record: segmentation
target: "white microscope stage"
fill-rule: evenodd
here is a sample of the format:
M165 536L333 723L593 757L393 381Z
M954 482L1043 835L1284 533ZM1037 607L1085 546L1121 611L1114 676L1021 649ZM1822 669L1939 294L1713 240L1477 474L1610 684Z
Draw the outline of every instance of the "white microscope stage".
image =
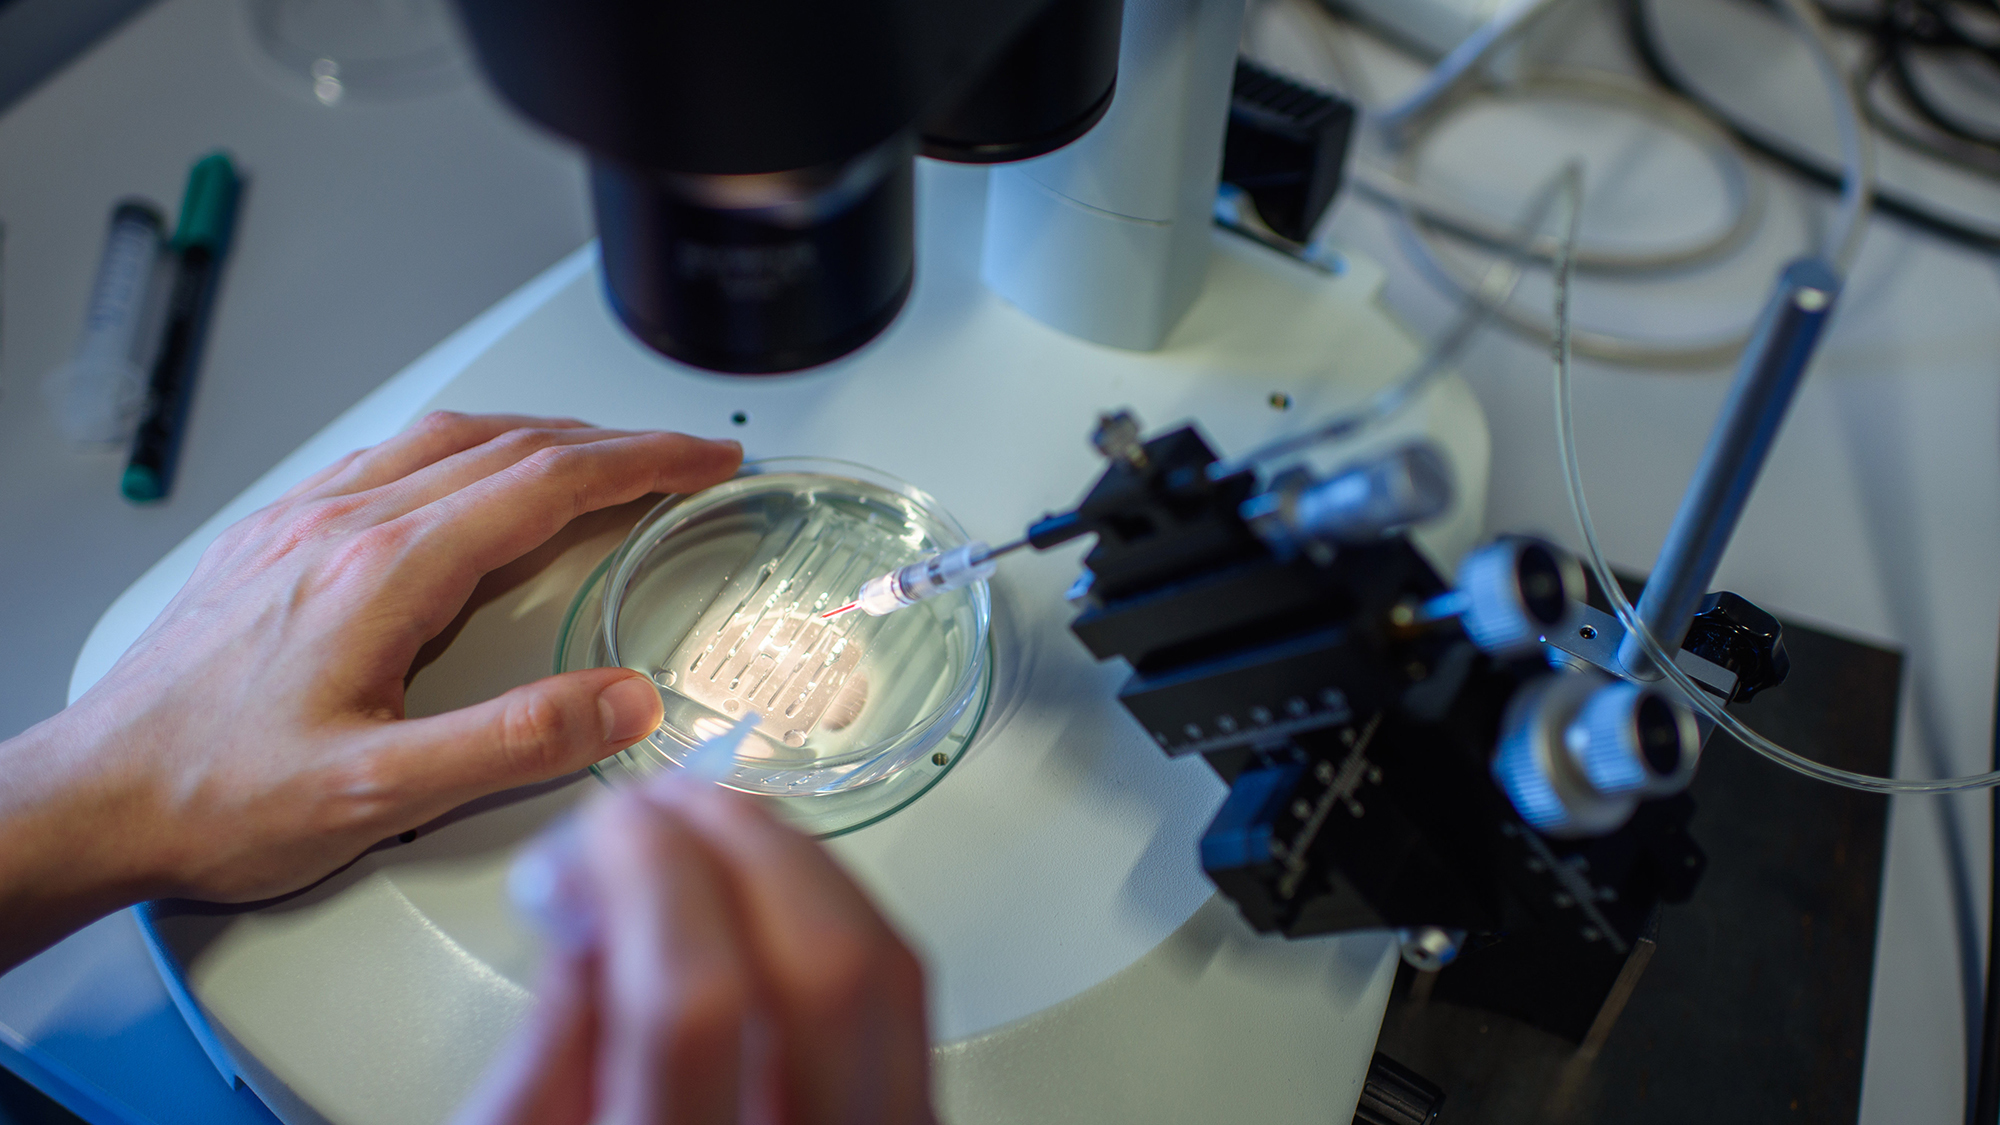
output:
M1384 933L1290 942L1252 935L1199 872L1194 846L1225 789L1199 759L1168 760L1114 700L1125 667L1098 664L1066 630L1081 547L1007 560L994 581L996 676L992 705L960 764L914 806L831 844L928 958L941 1117L964 1122L1345 1121L1366 1071L1396 960ZM384 439L427 409L528 412L740 438L750 457L805 455L860 461L927 489L975 535L1001 542L1047 511L1071 507L1101 469L1086 439L1099 410L1131 407L1152 431L1193 419L1225 455L1356 402L1404 369L1422 349L1379 305L1380 268L1352 256L1331 276L1218 231L1207 289L1161 351L1140 354L1083 343L1024 317L977 281L984 173L920 162L918 285L899 321L863 351L805 375L724 378L665 361L630 339L604 307L592 247L579 251L434 349L285 460L127 590L98 624L76 665L72 698L101 676L180 585L219 530L346 450ZM243 1078L285 1121L428 1125L446 1117L530 1001L535 942L506 912L499 881L517 843L598 784L586 776L373 853L326 883L283 904L248 913L162 913L152 931L164 976L225 1075ZM450 649L412 683L412 714L452 709L548 673L557 629L580 582L618 535L581 543L540 578L480 611ZM1455 375L1377 433L1315 457L1324 464L1424 432L1446 449L1460 488L1454 511L1417 536L1435 558L1449 565L1477 539L1485 506L1488 442L1483 413Z

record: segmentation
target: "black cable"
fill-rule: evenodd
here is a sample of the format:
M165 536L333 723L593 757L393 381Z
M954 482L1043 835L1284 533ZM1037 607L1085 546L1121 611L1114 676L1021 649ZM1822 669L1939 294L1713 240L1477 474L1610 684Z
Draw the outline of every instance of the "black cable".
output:
M1963 142L2000 153L2000 133L1990 132L1960 119L1937 103L1917 79L1911 63L1909 48L1903 40L1892 40L1885 54L1888 71L1902 99L1934 128Z
M1753 131L1694 89L1666 56L1652 30L1646 0L1623 0L1627 36L1638 60L1653 81L1697 107L1748 148L1780 164L1804 178L1829 189L1840 190L1843 178L1840 170ZM1916 227L1976 249L2000 255L2000 231L1982 229L1942 215L1919 201L1878 184L1873 208Z
M1921 49L1981 61L1991 67L2000 66L2000 50L1966 30L1955 14L1957 9L1942 0L1891 0L1870 29L1887 70L1904 102L1933 128L1960 141L2000 152L2000 135L1963 120L1937 103L1917 79L1912 62L1912 53Z
M1984 64L2000 77L2000 37L1982 36L1966 26L1962 12L1978 8L1988 24L2000 15L2000 4L1993 0L1886 0L1865 11L1819 0L1817 7L1828 23L1868 36L1875 53L1856 85L1866 100L1880 78L1887 76L1909 112L1926 122L1931 129L1954 142L1952 147L1973 146L1988 156L2000 157L2000 135L1968 122L1940 105L1918 79L1912 57L1919 52L1954 55L1966 61ZM1948 151L1934 151L1939 147L1918 137L1913 147L1935 158L1990 174L1986 164ZM1891 133L1904 144L1912 144L1912 137L1897 129Z

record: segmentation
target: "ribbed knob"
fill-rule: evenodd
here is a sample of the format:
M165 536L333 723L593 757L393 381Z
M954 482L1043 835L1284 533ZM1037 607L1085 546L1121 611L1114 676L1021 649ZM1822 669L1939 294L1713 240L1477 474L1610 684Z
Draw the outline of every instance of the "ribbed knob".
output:
M1490 544L1468 555L1460 565L1458 587L1466 602L1459 621L1469 637L1484 651L1500 656L1522 656L1535 652L1543 635L1563 621L1575 596L1581 593L1572 575L1573 569L1551 546L1532 539L1507 539Z
M1699 747L1699 730L1687 709L1655 687L1619 680L1600 689L1588 699L1564 736L1570 755L1593 788L1602 794L1637 793L1643 796L1664 796L1681 791L1690 782Z
M1568 744L1570 731L1579 724L1579 711L1607 685L1603 677L1590 673L1558 672L1540 678L1524 686L1510 703L1489 770L1524 822L1544 834L1562 837L1598 836L1614 831L1628 821L1640 798L1635 790L1607 792L1598 789L1586 775Z
M1536 751L1534 732L1526 724L1510 732L1499 745L1492 767L1494 778L1524 821L1539 831L1555 834L1568 826L1571 818L1563 800L1557 791L1553 771Z

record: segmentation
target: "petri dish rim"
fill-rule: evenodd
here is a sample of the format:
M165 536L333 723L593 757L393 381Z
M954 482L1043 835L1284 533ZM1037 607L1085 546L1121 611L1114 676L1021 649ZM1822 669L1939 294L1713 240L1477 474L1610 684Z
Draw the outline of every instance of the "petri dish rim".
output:
M945 762L927 771L921 758L910 767L875 784L833 794L805 794L789 797L749 794L767 802L796 827L821 840L836 838L877 824L905 808L934 788L969 752L991 704L994 641L990 630L986 639L984 664L987 669L963 715L944 736L943 744L957 739L955 751L947 754ZM579 622L594 600L601 607L601 591L618 552L614 547L592 570L574 596L559 628L552 670L557 674L600 665L592 652L577 652L579 644L588 649L600 636L596 622ZM604 786L617 788L605 765L622 757L622 752L588 767L590 773ZM852 803L857 794L877 798L859 807Z
M991 591L983 581L967 588L978 630L959 676L940 704L909 725L904 733L845 753L827 765L872 761L912 732L941 731L932 742L957 727L965 711L972 707L991 665ZM963 526L928 492L894 475L857 462L828 457L790 456L745 461L731 481L789 473L849 480L894 493L956 538L938 546L945 550L971 540ZM599 643L611 666L627 666L619 654L616 633L624 586L647 553L679 525L670 519L672 511L703 493L668 494L644 514L606 561L609 571L604 575Z

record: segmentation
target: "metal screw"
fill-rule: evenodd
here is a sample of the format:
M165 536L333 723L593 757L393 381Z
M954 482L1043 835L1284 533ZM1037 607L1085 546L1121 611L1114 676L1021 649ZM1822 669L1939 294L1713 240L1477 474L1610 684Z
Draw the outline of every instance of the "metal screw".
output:
M747 424L748 418L748 414L742 411L736 411L731 416L732 423L739 426Z
M1466 936L1465 931L1449 930L1434 926L1420 926L1397 930L1402 960L1420 972L1436 972L1451 963L1458 955Z
M949 756L946 752L938 751L931 756L931 760L934 765L942 767L947 764L949 760Z
M1578 631L1580 637L1585 640L1593 640L1598 636L1597 631L1593 626L1587 625L1583 625Z
M1140 424L1129 411L1100 414L1098 425L1092 436L1092 445L1108 459L1126 462L1135 469L1144 470L1149 462L1140 436Z
M1272 408L1281 411L1289 410L1293 404L1293 399L1289 394L1280 391L1272 393L1269 397L1269 403Z

